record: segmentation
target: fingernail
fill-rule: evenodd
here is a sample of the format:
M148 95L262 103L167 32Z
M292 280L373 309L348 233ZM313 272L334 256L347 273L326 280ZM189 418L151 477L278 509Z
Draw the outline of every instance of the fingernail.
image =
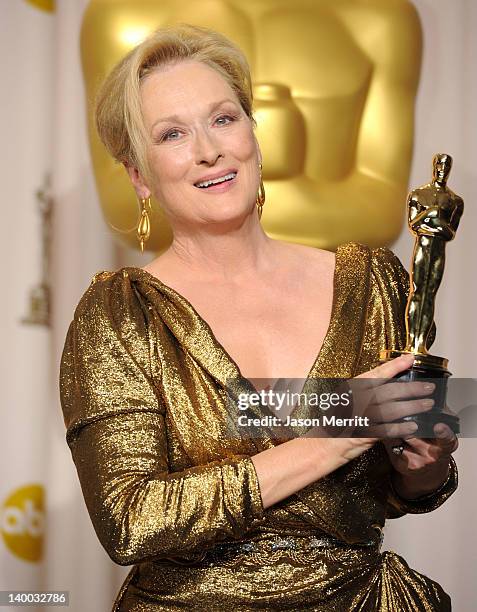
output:
M431 391L435 389L435 384L433 383L424 383L424 389L427 391Z

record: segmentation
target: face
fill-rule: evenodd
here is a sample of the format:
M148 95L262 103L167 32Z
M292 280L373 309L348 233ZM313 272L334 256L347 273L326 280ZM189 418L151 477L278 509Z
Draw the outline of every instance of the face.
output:
M447 155L437 155L434 159L434 179L441 181L446 180L452 166L451 158Z
M148 75L141 86L141 101L148 138L147 155L152 176L147 181L136 172L135 176L130 175L140 197L147 197L151 192L162 205L171 222L190 224L216 222L244 216L254 210L259 181L259 169L260 155L252 124L242 108L233 90L218 72L206 65L195 61L184 61L158 70ZM226 177L225 181L214 186L203 181Z

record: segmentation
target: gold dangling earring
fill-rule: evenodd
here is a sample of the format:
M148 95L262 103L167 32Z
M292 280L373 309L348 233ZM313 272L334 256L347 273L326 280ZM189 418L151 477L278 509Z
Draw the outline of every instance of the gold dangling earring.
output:
M256 200L256 204L258 211L259 219L261 219L263 207L263 205L265 201L265 191L263 182L262 177L262 165L263 164L259 163L260 175L260 182L259 189Z
M141 251L142 253L144 250L144 243L149 239L150 235L150 230L151 226L148 212L149 213L151 210L151 197L140 199L141 205L141 218L138 225L137 230L137 234L140 245Z

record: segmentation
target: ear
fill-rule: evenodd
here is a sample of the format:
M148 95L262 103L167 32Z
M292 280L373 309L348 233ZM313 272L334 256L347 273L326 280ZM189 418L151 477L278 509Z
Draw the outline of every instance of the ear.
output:
M151 196L151 192L139 170L135 167L127 163L123 163L126 170L132 183L137 195L141 199L146 199Z
M258 159L260 164L262 164L263 163L260 149L257 138L256 137L254 133L254 137L257 154Z

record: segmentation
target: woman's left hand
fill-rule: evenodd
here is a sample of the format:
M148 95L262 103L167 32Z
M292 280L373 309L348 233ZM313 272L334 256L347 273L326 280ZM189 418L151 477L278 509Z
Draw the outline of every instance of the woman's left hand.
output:
M411 498L429 493L436 489L447 479L450 455L458 448L458 438L448 426L442 423L438 423L434 427L435 438L409 438L405 441L392 439L383 440L392 465L397 473L394 479L398 493ZM392 447L401 444L405 447L402 454L398 455L393 452Z

